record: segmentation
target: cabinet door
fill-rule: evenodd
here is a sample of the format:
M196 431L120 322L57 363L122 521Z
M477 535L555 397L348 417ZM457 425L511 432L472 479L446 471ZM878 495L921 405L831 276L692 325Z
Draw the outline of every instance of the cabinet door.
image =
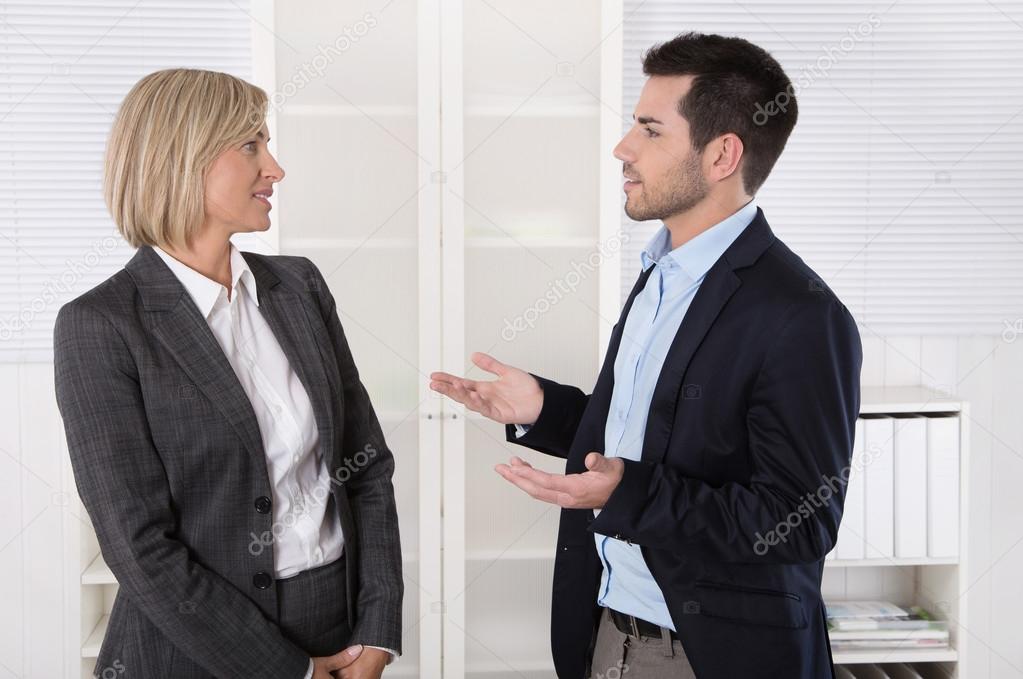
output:
M439 676L440 622L430 616L430 605L440 601L439 486L432 475L439 452L440 421L428 411L436 402L428 399L428 372L437 368L438 311L421 299L437 299L436 276L439 266L435 243L436 220L419 218L425 160L437 138L435 132L421 143L419 84L419 5L411 0L334 2L311 0L299 8L277 3L275 34L277 89L274 99L280 160L288 175L280 186L281 252L309 257L322 271L336 300L338 312L356 362L396 461L394 478L405 574L403 657L388 672L410 676ZM436 101L437 91L426 91L426 102ZM419 509L426 502L432 509L425 513Z
M476 379L493 379L469 360L473 352L484 352L507 364L590 391L598 370L600 237L597 193L601 157L600 128L600 6L586 0L559 3L469 0L444 4L442 22L442 138L445 169L443 200L444 370ZM550 643L551 584L559 508L532 499L499 477L493 467L516 455L549 472L564 473L564 461L505 442L504 427L446 403L444 425L444 677L553 677Z

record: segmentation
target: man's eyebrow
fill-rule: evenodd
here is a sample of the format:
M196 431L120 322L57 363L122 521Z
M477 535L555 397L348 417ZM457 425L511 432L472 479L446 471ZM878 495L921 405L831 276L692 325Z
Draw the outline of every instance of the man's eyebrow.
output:
M640 124L646 125L647 124L655 124L662 125L664 124L660 121L651 117L645 116L635 117L634 115L634 119Z

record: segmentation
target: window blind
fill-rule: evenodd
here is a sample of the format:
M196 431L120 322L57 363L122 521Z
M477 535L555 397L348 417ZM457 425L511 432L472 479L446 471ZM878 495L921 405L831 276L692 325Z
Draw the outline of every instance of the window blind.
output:
M644 80L640 59L647 47L689 30L743 37L771 52L796 86L800 118L778 163L756 197L774 231L834 289L862 326L878 334L1002 334L1010 325L1023 332L1023 104L1023 11L1012 4L939 0L825 3L796 0L749 3L687 2L664 0L624 1L623 129L627 129ZM623 303L640 270L639 254L660 222L634 223L625 216L623 225L633 236L623 252L621 286Z
M107 134L120 103L135 81L153 71L176 66L224 71L248 80L252 66L251 25L248 1L111 0L76 2L0 0L0 363L52 361L52 328L57 311L63 303L86 291L120 269L135 252L119 237L102 199L102 164Z

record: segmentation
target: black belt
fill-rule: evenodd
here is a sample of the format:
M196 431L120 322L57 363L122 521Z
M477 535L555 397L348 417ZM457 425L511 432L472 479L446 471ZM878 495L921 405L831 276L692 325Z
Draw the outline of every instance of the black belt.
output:
M610 616L617 629L621 632L628 635L661 638L662 634L662 629L667 629L670 635L671 640L679 640L676 632L647 621L609 608Z

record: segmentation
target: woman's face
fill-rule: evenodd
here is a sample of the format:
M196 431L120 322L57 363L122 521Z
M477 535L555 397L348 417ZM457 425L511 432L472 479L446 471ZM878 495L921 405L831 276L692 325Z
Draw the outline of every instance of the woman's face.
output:
M208 171L205 183L205 220L204 229L213 228L225 231L228 236L232 234L267 230L270 225L270 203L268 199L273 192L273 184L282 180L285 173L268 149L269 134L265 123L257 133L221 153L214 161Z

